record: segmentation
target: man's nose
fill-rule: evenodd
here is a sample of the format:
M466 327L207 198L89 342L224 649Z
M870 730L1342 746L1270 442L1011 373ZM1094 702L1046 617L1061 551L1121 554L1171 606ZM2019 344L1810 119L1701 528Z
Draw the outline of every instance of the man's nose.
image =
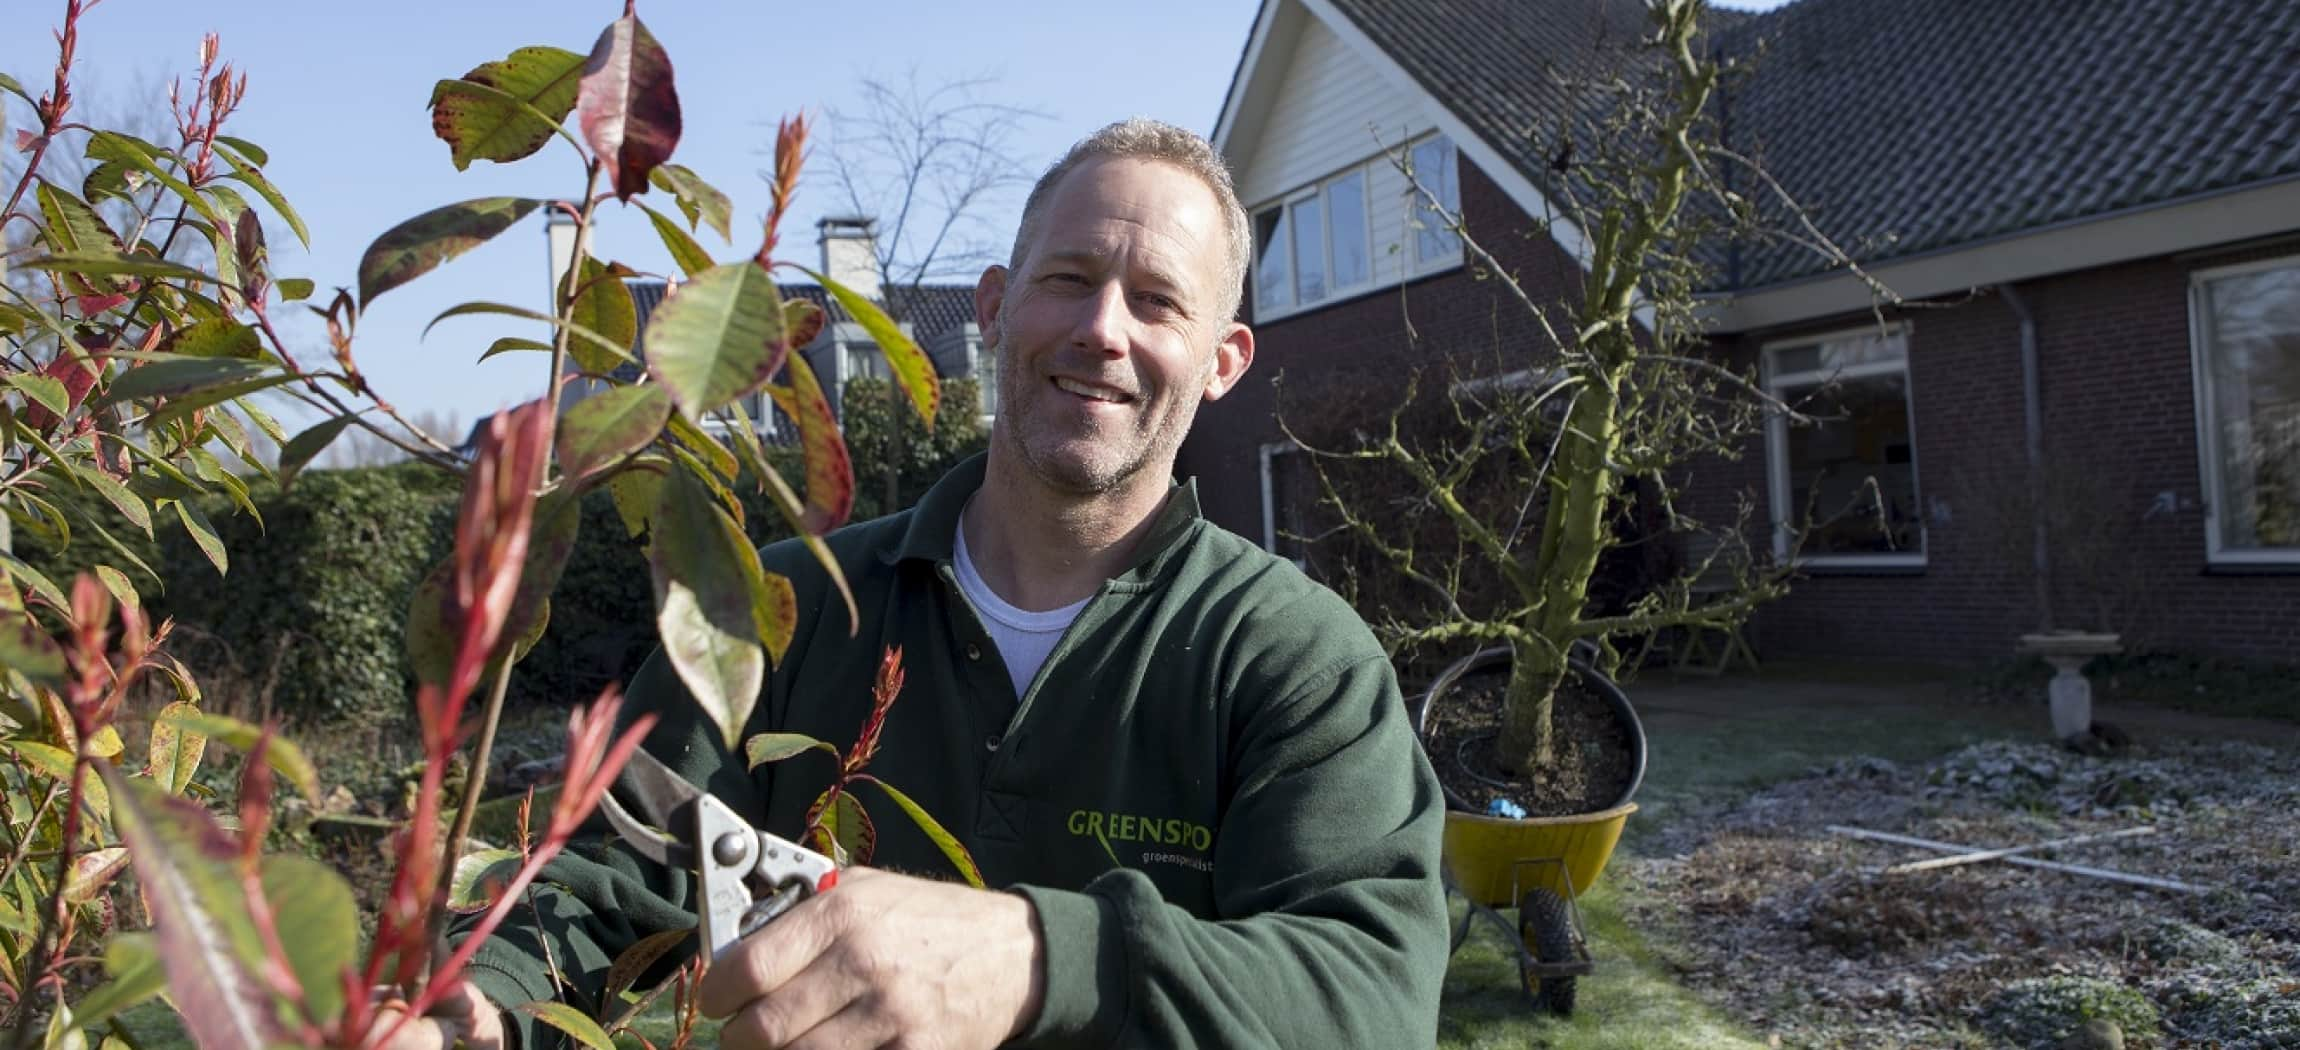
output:
M1127 348L1127 335L1132 319L1123 286L1118 281L1105 281L1096 287L1094 293L1083 300L1074 335L1074 342L1082 348L1113 357L1122 356Z

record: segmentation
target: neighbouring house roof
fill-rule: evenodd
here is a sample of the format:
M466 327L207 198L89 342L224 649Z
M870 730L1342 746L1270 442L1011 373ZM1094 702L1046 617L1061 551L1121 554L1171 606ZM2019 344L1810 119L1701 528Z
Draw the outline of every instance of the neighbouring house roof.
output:
M1871 264L2300 176L2300 5L2286 0L2091 0L2049 3L1972 0L1801 0L1763 14L1717 11L1712 46L1750 61L1750 73L1728 83L1714 105L1729 146L1759 159L1798 199L1823 231ZM1569 101L1561 85L1647 31L1638 0L1302 0L1311 10L1343 18L1521 175L1548 193L1557 117ZM1794 245L1753 245L1723 263L1721 283L1737 290L1761 288L1823 272L1827 261Z

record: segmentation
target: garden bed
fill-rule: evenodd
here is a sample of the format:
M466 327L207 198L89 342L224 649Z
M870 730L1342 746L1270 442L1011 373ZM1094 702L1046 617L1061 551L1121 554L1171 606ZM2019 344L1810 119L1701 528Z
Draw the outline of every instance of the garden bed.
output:
M1684 811L1614 871L1630 923L1660 934L1684 983L1737 1020L1789 1047L2054 1046L2088 1014L2118 1019L2131 1046L2300 1047L2300 780L2300 752L2240 743L2170 743L2115 759L2085 758L2043 743L1976 743L1926 764L1851 759L1757 792ZM1939 854L1831 834L1831 824L1993 848L2152 824L2154 834L2068 848L2050 859L2212 886L2208 893L2176 893L1991 862L1896 875L1867 874L1875 868Z

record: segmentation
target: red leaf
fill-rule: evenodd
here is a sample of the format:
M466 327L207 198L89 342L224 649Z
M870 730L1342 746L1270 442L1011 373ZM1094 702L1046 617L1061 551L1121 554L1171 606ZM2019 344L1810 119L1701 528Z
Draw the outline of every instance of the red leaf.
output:
M681 115L670 62L665 51L634 14L625 14L601 33L589 57L580 86L578 103L584 135L598 157L610 166L618 198L625 201L647 189L651 171L668 160L681 134Z
M807 503L802 524L807 531L820 534L843 524L852 508L855 489L849 454L828 400L803 356L794 354L788 359L790 386L770 386L767 390L784 413L799 425L806 465Z
M96 381L98 372L94 363L67 354L58 356L41 370L42 375L60 380L65 387L69 407L75 410L81 405ZM25 409L24 421L45 437L52 433L59 417L32 401Z

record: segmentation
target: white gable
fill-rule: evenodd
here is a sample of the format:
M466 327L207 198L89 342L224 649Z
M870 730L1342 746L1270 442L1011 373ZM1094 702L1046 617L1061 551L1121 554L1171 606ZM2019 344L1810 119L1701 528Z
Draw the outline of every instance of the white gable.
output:
M1415 97L1397 89L1320 21L1309 18L1298 36L1256 141L1231 145L1251 148L1245 156L1233 156L1241 198L1250 209L1364 160L1434 127Z

